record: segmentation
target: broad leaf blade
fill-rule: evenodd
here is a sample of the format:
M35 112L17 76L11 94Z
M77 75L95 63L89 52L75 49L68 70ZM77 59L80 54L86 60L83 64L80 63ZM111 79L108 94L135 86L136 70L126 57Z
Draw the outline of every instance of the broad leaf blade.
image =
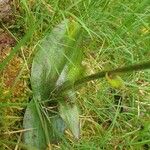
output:
M67 128L69 128L72 133L76 139L79 139L80 133L80 128L79 117L79 113L78 109L76 105L76 94L74 90L72 89L67 91L66 90L63 94L62 92L62 97L59 101L59 111L60 115L66 124ZM67 79L72 79L68 81L70 82L74 82L75 78L77 78L77 74L74 74L74 76L70 76L74 78L68 78L69 73L68 67L67 69L67 64L66 66L62 72L62 73L59 78L57 82L57 85L61 85L67 81L69 80ZM69 69L73 69L74 68L69 68Z
M62 135L63 137L64 128L65 130L65 125L62 119L57 115L50 117L47 113L47 117L43 112L40 107L41 107L38 103L33 100L29 103L25 113L23 125L26 130L27 130L24 134L24 141L29 147L36 148L36 150L45 150L51 142L57 142Z
M70 130L76 139L79 139L80 133L80 129L79 116L79 112L77 107L75 103L67 102L62 102L61 104L60 102L59 112L60 110L60 115L65 122L67 126Z
M62 95L63 99L59 101L59 111L60 115L65 122L67 126L70 130L76 139L78 139L80 135L80 128L79 117L79 113L78 109L76 105L76 94L74 90L73 89L69 89L71 90L65 91ZM73 47L75 48L72 48L68 55L66 64L58 79L56 83L57 88L58 88L67 82L68 82L73 85L76 80L81 76L83 69L81 64L83 57L83 51L76 46ZM79 34L81 34L80 30L81 28L78 24L74 22L70 27L69 29L70 33L69 34L72 39L77 40L77 36L79 38L78 40L79 42L80 38ZM78 45L77 41L76 44L77 45Z
M26 130L27 130L24 134L24 142L28 145L34 147L38 149L43 149L45 148L47 144L46 142L46 138L44 134L42 133L44 133L43 129L37 109L33 100L32 100L28 106L25 113L23 125L25 129Z
M50 94L50 92L54 90L55 88L56 82L62 71L66 65L66 63L71 65L75 65L80 62L81 62L82 56L82 51L79 49L77 49L78 42L76 41L79 41L79 34L81 34L80 30L81 28L78 23L72 21L65 20L55 28L54 29L50 34L50 35L46 36L39 45L39 50L35 56L33 62L31 72L31 84L34 96L39 100L45 100L49 98Z
M106 78L108 82L113 88L120 89L125 89L125 85L123 80L122 80L120 76L116 75L110 75L106 74Z
M50 92L54 89L55 85L55 83L65 64L66 59L64 55L65 55L65 48L64 43L66 36L67 29L66 25L68 21L66 20L60 24L48 35L43 39L39 46L39 50L35 56L33 61L31 73L31 82L33 93L36 98L40 100L45 100L49 98Z
M61 107L66 107L68 112L71 112L71 116L68 117L68 122L62 114L61 112L61 118L59 114L55 114L44 112L43 114L43 110L39 104L41 101L42 103L46 100L49 100L51 97L50 93L57 87L58 87L67 80L70 82L72 82L68 76L68 70L69 70L76 65L79 65L81 62L81 50L76 49L78 42L77 43L80 28L74 24L77 23L71 23L67 20L65 20L55 28L49 35L45 37L39 45L39 50L35 56L33 62L31 72L31 84L33 92L33 99L27 108L24 119L24 129L32 128L36 130L27 131L24 135L24 139L25 143L32 146L37 148L37 149L41 150L45 149L50 142L55 141L64 133L65 126L64 121L66 122L68 126L77 138L79 134L79 128L74 130L72 125L74 121L76 121L76 126L80 125L79 124L79 120L77 108L74 104L73 109L76 112L77 120L73 119L71 107L65 104ZM65 75L61 80L61 75L64 71ZM75 80L76 76L75 74L72 79ZM69 97L70 101L75 98ZM68 92L64 93L68 96ZM44 107L47 107L46 103ZM67 70L65 71L65 67ZM56 107L52 103L53 106ZM50 104L51 102L47 103Z

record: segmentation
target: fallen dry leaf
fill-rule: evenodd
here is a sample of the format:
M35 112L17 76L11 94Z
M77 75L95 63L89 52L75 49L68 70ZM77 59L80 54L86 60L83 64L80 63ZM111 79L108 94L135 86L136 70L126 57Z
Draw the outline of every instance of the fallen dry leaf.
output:
M11 6L12 8L11 3L11 1L9 0L0 0L0 20L6 21L10 19L10 16L14 14L13 13Z

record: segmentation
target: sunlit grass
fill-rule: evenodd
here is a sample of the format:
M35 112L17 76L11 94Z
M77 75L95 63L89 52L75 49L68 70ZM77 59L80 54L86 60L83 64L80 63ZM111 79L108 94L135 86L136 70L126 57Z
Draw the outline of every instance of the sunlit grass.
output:
M19 15L17 14L15 22L11 28L10 25L5 25L8 29L18 40L15 47L10 54L0 65L1 69L7 70L7 66L14 57L19 55L22 60L21 70L15 79L14 85L22 79L25 81L27 91L22 91L24 94L19 97L13 96L15 87L6 88L3 84L4 77L2 76L1 83L0 118L0 132L2 139L0 137L0 144L6 149L14 149L18 143L21 143L22 131L19 132L21 133L15 132L23 129L22 124L22 119L24 114L24 110L26 106L31 93L28 82L30 75L30 69L33 55L37 44L52 28L65 18L70 18L74 19L81 24L84 30L81 47L84 51L85 58L83 64L87 70L87 74L91 74L104 69L109 69L135 63L141 61L149 60L150 54L150 10L149 0L135 0L131 1L127 0L106 1L94 0L76 0L54 0L50 1L46 0L28 1L23 0L19 2ZM90 149L94 150L101 149L143 149L148 150L150 141L150 104L149 100L150 96L150 71L142 71L138 72L130 73L121 76L125 82L127 89L124 91L120 91L112 89L105 79L91 82L85 85L77 91L79 107L81 111L81 137L79 141L74 141L69 133L67 133L68 140L63 140L65 141L58 145L53 149ZM9 134L9 132L13 132L13 134Z

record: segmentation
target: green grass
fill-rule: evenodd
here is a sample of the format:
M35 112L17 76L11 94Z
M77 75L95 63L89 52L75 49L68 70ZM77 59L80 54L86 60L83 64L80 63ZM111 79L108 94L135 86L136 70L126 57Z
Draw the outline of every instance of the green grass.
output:
M91 0L42 0L30 1L23 0L16 2L16 6L18 10L16 13L16 20L12 25L3 23L15 38L19 41L8 57L0 65L0 70L7 70L7 66L14 57L18 56L22 58L21 70L15 79L11 88L5 87L3 83L4 79L3 75L1 81L0 120L0 145L2 145L3 149L13 149L17 146L21 147L21 143L22 132L15 132L23 129L22 122L24 111L31 93L30 89L25 85L25 89L20 96L14 96L15 88L18 82L23 81L28 85L30 74L30 70L33 56L36 51L35 47L42 38L56 25L65 18L73 18L81 24L84 29L81 47L84 51L85 57L83 63L86 68L87 74L91 74L104 69L109 69L140 62L141 61L149 60L150 54L150 4L149 0ZM122 91L112 89L105 79L94 81L88 83L77 91L79 107L81 111L81 139L75 142L68 132L67 135L68 139L53 148L54 149L75 149L80 150L115 149L120 150L124 149L139 150L148 150L150 147L150 91L150 70L142 71L130 73L120 76L124 79L127 89ZM123 100L118 100L119 95Z

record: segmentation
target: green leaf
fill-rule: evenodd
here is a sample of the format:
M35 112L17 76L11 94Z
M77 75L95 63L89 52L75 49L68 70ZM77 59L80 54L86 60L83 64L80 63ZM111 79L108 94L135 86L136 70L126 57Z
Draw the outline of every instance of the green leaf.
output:
M71 67L69 71L67 77L68 75L68 80L73 82L73 83L78 79L82 77L84 73L84 69L82 65L81 67L81 63L80 65L77 65L73 67Z
M60 115L65 122L67 126L70 130L76 139L79 139L80 133L80 129L79 116L79 112L76 104L71 102L60 102L59 105L59 109Z
M124 89L125 87L124 82L121 78L120 76L116 75L110 75L106 74L106 78L108 82L113 88L120 89Z
M61 137L62 137L65 129L65 122L77 138L78 136L78 132L79 128L74 130L72 125L75 120L77 125L79 121L78 113L76 105L73 105L72 110L69 104L65 103L65 98L61 101L64 101L63 106L59 102L59 97L55 97L51 94L54 90L60 86L66 81L71 82L72 78L68 78L68 73L70 69L75 66L80 64L82 60L81 50L77 49L80 32L80 25L73 21L65 20L52 30L50 34L43 38L43 39L38 46L38 51L34 57L31 72L31 84L33 92L33 100L29 104L26 111L24 118L24 128L27 129L32 128L33 130L25 131L24 138L25 144L29 145L38 149L39 150L44 150L51 142L56 141ZM58 102L60 105L61 116L57 113L52 113L48 112L43 108L47 108L49 105L53 107L57 107ZM65 113L62 112L63 108L67 109L68 113L71 113L69 117L65 117ZM75 100L75 97L69 97L70 102ZM50 102L54 97L56 102L54 104ZM63 93L66 97L70 94L67 92ZM72 116L75 111L76 121ZM74 75L73 80L78 76ZM44 102L48 100L47 104Z
M61 98L59 101L59 111L60 115L66 124L67 128L69 128L72 133L76 139L78 139L80 135L79 114L78 109L76 105L76 94L74 90L73 89L69 89L71 90L65 91L66 92L62 93ZM71 79L67 76L69 71L67 67L67 65L64 69L57 82L58 85L60 85L64 83L65 83L66 80ZM71 81L69 82L72 82L72 78Z
M78 139L80 135L80 131L79 114L78 109L76 103L76 94L72 86L72 89L69 90L64 92L62 95L62 99L59 102L59 111L60 115L65 122L67 126L70 130L76 139ZM74 49L76 50L72 51L72 55L70 55L70 59L67 62L63 70L56 83L57 87L58 87L66 83L67 82L73 85L74 82L79 78L80 78L83 72L83 68L81 64L83 57L83 53L81 49Z
M53 117L48 114L43 113L44 110L41 109L43 109L38 103L33 100L29 103L24 116L23 125L26 130L27 130L24 134L24 141L26 145L32 149L34 148L37 150L45 150L51 142L57 142L62 135L63 137L64 128L65 130L65 125L61 118L57 115L54 115Z
M50 34L45 37L39 45L39 50L36 54L33 60L31 72L31 84L34 96L39 100L45 100L49 98L50 94L51 91L55 88L55 84L61 72L64 67L66 61L65 54L66 53L65 50L64 42L67 30L66 24L68 24L68 20L65 20L55 28L54 29Z
M56 85L56 81L57 81L62 71L66 65L67 64L71 66L70 68L80 64L81 60L82 60L83 56L82 50L78 49L77 47L79 39L81 32L80 33L81 28L77 22L65 20L55 28L54 29L50 34L45 37L39 45L39 50L35 56L33 62L31 72L31 84L34 96L39 100L45 100L49 98L50 94L50 92L54 90Z
M47 148L46 147L47 143L46 142L46 138L44 133L43 135L44 131L42 126L42 122L40 120L40 115L39 117L38 112L34 102L34 100L32 100L29 104L27 108L24 116L23 125L25 129L26 130L27 130L24 134L24 141L26 145L27 143L27 146L33 147L40 150L41 149Z

